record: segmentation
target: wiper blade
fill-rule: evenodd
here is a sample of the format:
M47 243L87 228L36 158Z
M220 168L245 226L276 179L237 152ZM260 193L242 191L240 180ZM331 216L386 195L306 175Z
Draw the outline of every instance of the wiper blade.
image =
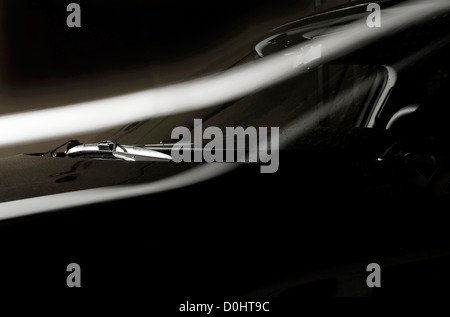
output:
M167 152L172 150L174 146L186 148L184 149L192 149L192 150L196 149L194 143L182 143L176 142L178 143L172 143L162 142L158 144L140 144L134 145L132 146L137 147L149 149L157 151L163 151ZM202 150L203 147L198 148Z

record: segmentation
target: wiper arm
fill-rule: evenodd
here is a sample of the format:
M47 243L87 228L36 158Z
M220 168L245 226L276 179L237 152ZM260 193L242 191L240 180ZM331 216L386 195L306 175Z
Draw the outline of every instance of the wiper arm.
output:
M56 157L57 155L56 151L62 147L66 145L67 145L67 151L71 148L77 146L81 144L78 140L70 140L60 145L54 149L47 152L42 155L45 156Z
M169 155L145 146L129 145L123 145L116 142L108 141L104 141L99 143L87 144L82 144L76 140L71 140L48 152L43 155L46 156L56 157L56 151L63 146L67 144L67 148L63 156L70 157L79 157L103 159L119 159L129 161L171 161L172 157Z
M144 146L124 145L120 145L115 141L112 151L114 157L128 161L169 161L173 158L169 155L153 149Z

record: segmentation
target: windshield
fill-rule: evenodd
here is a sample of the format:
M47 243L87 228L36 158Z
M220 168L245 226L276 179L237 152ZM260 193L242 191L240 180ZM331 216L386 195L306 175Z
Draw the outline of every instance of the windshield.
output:
M321 109L325 109L325 115L317 119L315 127L340 127L351 128L359 125L364 121L366 108L376 100L382 89L385 81L385 70L381 66L358 64L325 64L318 68L269 88L243 98L231 103L188 113L181 115L176 115L145 121L132 123L116 131L112 139L123 144L153 144L171 140L171 131L178 126L183 126L193 130L193 118L202 118L204 126L215 126L221 128L243 126L265 127L276 126L282 129L296 119L307 113ZM105 134L95 137L89 142L97 142L109 134Z

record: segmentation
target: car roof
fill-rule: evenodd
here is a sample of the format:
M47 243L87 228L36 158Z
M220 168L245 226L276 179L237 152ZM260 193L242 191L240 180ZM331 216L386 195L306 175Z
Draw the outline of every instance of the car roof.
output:
M298 27L299 27L314 23L324 21L349 15L359 13L366 12L367 5L371 3L378 3L383 8L389 7L394 5L406 1L404 0L375 0L377 1L360 0L338 6L328 10L318 12L311 15L306 16L282 25L272 29L270 33L274 34Z

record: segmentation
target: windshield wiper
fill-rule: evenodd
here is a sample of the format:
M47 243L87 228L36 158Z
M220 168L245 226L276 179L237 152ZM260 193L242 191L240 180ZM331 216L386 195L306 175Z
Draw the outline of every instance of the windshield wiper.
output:
M123 145L109 140L98 143L88 144L83 144L76 140L70 140L52 150L47 152L42 156L61 157L68 157L75 158L73 157L100 159L116 159L128 161L171 161L172 157L169 155L151 148L151 146L141 145ZM66 152L62 153L57 153L56 151L67 144Z

